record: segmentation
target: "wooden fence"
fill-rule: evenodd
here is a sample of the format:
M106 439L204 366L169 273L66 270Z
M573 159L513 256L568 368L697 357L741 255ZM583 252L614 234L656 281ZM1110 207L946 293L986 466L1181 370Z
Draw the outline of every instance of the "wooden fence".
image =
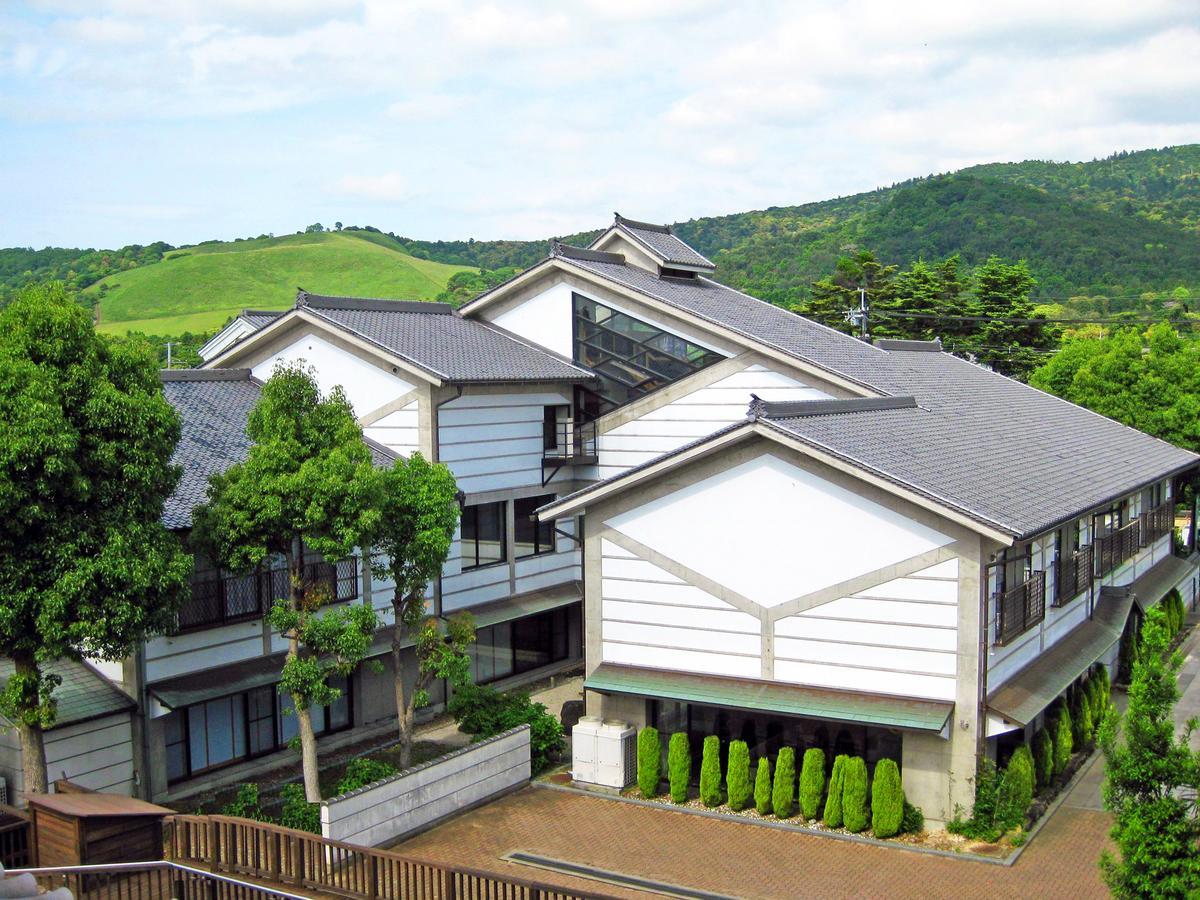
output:
M208 871L238 874L275 884L353 900L575 900L579 898L612 898L604 894L571 890L544 883L455 866L448 866L410 859L400 854L331 840L310 833L235 817L176 815L166 819L166 851L172 861Z
M0 862L6 869L26 867L30 861L30 840L31 828L28 814L22 810L0 803Z
M41 888L48 890L64 887L70 890L75 900L309 900L309 898L265 885L251 883L171 862L158 861L26 869L8 874L13 875L28 873L33 875Z

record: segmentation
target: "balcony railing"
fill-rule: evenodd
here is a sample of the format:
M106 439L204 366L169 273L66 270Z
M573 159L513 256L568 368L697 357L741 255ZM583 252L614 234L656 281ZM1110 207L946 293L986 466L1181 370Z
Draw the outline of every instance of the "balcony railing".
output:
M192 580L192 597L179 609L178 620L180 629L209 627L257 618L263 615L274 600L288 596L289 589L287 569L278 565L266 570L246 575L230 575ZM310 584L326 586L335 601L354 600L359 594L358 557L349 557L333 563L318 561L306 563L304 567L305 581Z
M1097 538L1095 542L1096 575L1101 578L1135 555L1141 547L1141 529L1142 521L1139 517L1125 526L1102 537Z
M1087 545L1069 556L1057 558L1055 562L1056 572L1054 606L1064 605L1087 590L1090 586L1094 566L1092 545Z
M1174 508L1173 503L1163 503L1143 514L1141 518L1142 523L1141 534L1141 546L1145 547L1172 531L1174 526Z
M1027 581L994 596L996 615L996 644L1004 645L1034 625L1042 621L1045 615L1045 571L1038 571L1033 573Z
M545 447L543 454L544 460L556 463L574 461L584 458L594 458L596 454L597 433L595 421L576 423L573 419L567 418L556 423L554 445Z

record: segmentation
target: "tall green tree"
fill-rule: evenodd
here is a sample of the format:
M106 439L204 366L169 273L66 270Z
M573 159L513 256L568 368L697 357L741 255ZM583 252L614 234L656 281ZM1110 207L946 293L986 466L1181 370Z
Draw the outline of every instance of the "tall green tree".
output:
M892 296L872 305L872 311L875 315L871 330L875 336L922 340L940 338L951 341L969 331L969 326L960 317L968 315L968 306L964 293L966 285L959 273L959 256L953 255L940 262L931 264L919 259L895 277L892 287Z
M1036 284L1024 260L1009 264L994 255L976 270L973 277L973 311L984 319L972 333L962 339L965 349L982 363L1003 374L1025 381L1042 360L1042 351L1053 350L1059 346L1060 334L1058 328L1037 311L1030 295Z
M1177 737L1173 710L1180 696L1178 677L1184 659L1178 652L1166 656L1170 638L1161 604L1146 616L1141 654L1134 666L1125 715L1119 716L1110 704L1101 728L1100 741L1106 760L1105 807L1116 816L1111 834L1119 851L1119 859L1106 851L1100 862L1110 889L1118 898L1193 898L1200 882L1200 828L1194 792L1200 781L1200 754L1190 748L1190 739L1198 720L1189 720L1182 734Z
M164 397L153 356L146 346L97 336L89 314L58 285L28 287L0 315L0 654L13 660L15 671L0 694L0 711L17 727L22 748L25 790L44 792L48 786L42 731L55 723L57 679L46 667L60 658L121 661L146 637L172 629L191 565L174 537L161 526L162 506L177 484L179 472L169 461L181 431L177 415Z
M458 682L469 678L470 662L466 650L475 637L473 622L468 614L451 617L444 626L429 614L426 601L427 586L440 574L450 549L460 513L455 480L446 465L427 462L419 452L406 459L398 459L391 468L380 473L381 484L379 529L371 536L371 547L380 554L373 566L377 574L394 582L393 599L392 656L402 769L410 764L415 709L428 703L427 685L436 677ZM412 640L416 657L416 671L407 671L403 663L403 646Z
M380 521L379 478L350 405L339 387L323 398L312 372L301 364L277 366L249 417L248 434L253 442L246 460L211 478L208 502L195 511L195 542L234 572L252 571L272 557L283 557L288 574L288 596L275 598L266 620L285 638L288 647L279 688L291 696L298 721L306 797L309 802L320 801L316 741L309 709L336 701L340 691L329 683L333 676L346 676L365 658L378 622L370 603L327 608L336 599L310 563L315 556L331 563L350 555L378 531Z
M1032 385L1169 442L1196 451L1200 451L1200 339L1179 334L1169 323L1159 323L1144 331L1124 329L1102 338L1080 337L1068 340L1061 349L1030 376Z
M871 251L863 250L840 258L833 274L812 284L809 298L799 301L793 309L800 314L846 333L858 333L858 327L846 320L846 313L860 308L860 289L866 289L868 304L886 306L894 296L894 279L897 266L882 263Z

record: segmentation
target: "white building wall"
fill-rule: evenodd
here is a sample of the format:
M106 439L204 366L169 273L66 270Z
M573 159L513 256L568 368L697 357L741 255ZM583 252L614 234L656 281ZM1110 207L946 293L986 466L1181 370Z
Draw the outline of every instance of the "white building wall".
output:
M365 436L387 447L397 454L407 457L420 448L419 417L419 401L415 400L400 409L392 412L363 429Z
M573 353L572 303L571 299L572 289L568 284L560 282L521 304L496 316L492 321L495 325L570 359Z
M48 778L51 782L62 777L95 791L133 796L135 792L132 726L130 713L122 712L88 721L54 728L44 734ZM16 805L24 788L20 742L15 728L5 722L0 729L0 775L7 781L10 804Z
M599 462L597 472L599 479L608 478L745 418L752 394L766 401L796 401L829 399L830 395L795 377L755 364L646 413L638 418L605 431L598 437Z
M208 669L263 656L263 624L260 618L233 624L186 631L173 636L157 636L145 642L146 680L150 683L197 671Z

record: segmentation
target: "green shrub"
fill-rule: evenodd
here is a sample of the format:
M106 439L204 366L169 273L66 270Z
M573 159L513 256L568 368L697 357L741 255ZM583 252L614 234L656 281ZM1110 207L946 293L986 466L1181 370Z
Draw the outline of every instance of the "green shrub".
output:
M233 799L221 809L221 815L245 818L260 821L269 821L261 809L259 786L255 783L244 783L239 786Z
M284 785L281 791L283 803L280 819L280 824L285 827L306 831L320 835L320 804L306 802L304 787L298 783Z
M1047 787L1054 776L1054 745L1047 728L1042 728L1036 733L1033 745L1036 781L1039 788Z
M643 797L649 799L656 797L661 776L661 744L658 730L650 726L645 726L638 733L637 777L639 789Z
M868 790L868 776L865 761L860 757L849 757L845 767L842 806L843 825L849 832L856 833L865 829L868 823L868 810L867 806Z
M727 788L728 804L733 811L741 811L749 805L752 795L752 788L749 772L749 751L746 743L740 740L731 742L728 754Z
M795 786L795 753L792 747L782 747L777 757L772 794L772 810L777 818L786 818L792 816L794 812Z
M385 761L363 758L356 758L349 763L344 775L335 788L335 796L339 796L397 774L399 770L393 765Z
M1102 690L1097 673L1093 671L1084 682L1084 691L1088 706L1093 729L1093 737L1103 714L1103 705Z
M984 758L979 764L977 770L975 789L975 797L971 820L983 828L990 829L994 824L999 774L994 763L989 759Z
M901 832L906 833L918 834L924 831L925 822L923 812L920 808L913 805L905 799L903 805Z
M1073 751L1072 726L1070 713L1064 704L1059 711L1053 734L1054 742L1054 774L1057 776L1062 774L1070 760Z
M1136 610L1128 619L1120 640L1118 660L1117 679L1119 683L1128 684L1130 680L1133 667L1137 660L1140 641L1141 619Z
M882 759L877 763L871 787L871 823L874 836L881 839L892 837L901 830L904 810L904 797L899 770L894 760Z
M825 754L820 748L809 748L804 754L799 784L799 804L801 813L806 820L815 819L818 814L825 789Z
M722 799L721 792L720 741L716 735L710 735L703 740L702 759L700 777L700 797L705 806L710 807L720 806Z
M1091 723L1089 706L1080 687L1074 690L1074 697L1070 707L1072 744L1074 748L1082 748L1091 742Z
M1001 833L1023 824L1026 812L1033 798L1034 784L1034 774L1032 757L1027 747L1021 746L1011 757L999 781L994 822Z
M676 803L686 803L691 774L691 757L687 734L683 732L676 732L670 737L668 755L668 774L671 800Z
M1080 705L1078 731L1082 738L1076 746L1083 748L1091 746L1094 741L1096 731L1092 709L1092 704L1085 699Z
M489 687L467 684L457 688L447 707L459 725L460 730L473 735L475 741L483 740L524 724L530 725L532 773L537 774L552 764L565 747L562 727L558 718L550 713L544 705L532 701L528 693L522 692L503 693Z
M761 815L766 815L770 813L772 808L771 797L771 773L769 759L765 755L760 758L756 768L756 772L754 792L754 799L756 811Z
M822 817L825 825L832 828L842 827L843 822L842 801L844 786L845 768L849 757L844 754L840 754L835 757L829 782L827 795Z

